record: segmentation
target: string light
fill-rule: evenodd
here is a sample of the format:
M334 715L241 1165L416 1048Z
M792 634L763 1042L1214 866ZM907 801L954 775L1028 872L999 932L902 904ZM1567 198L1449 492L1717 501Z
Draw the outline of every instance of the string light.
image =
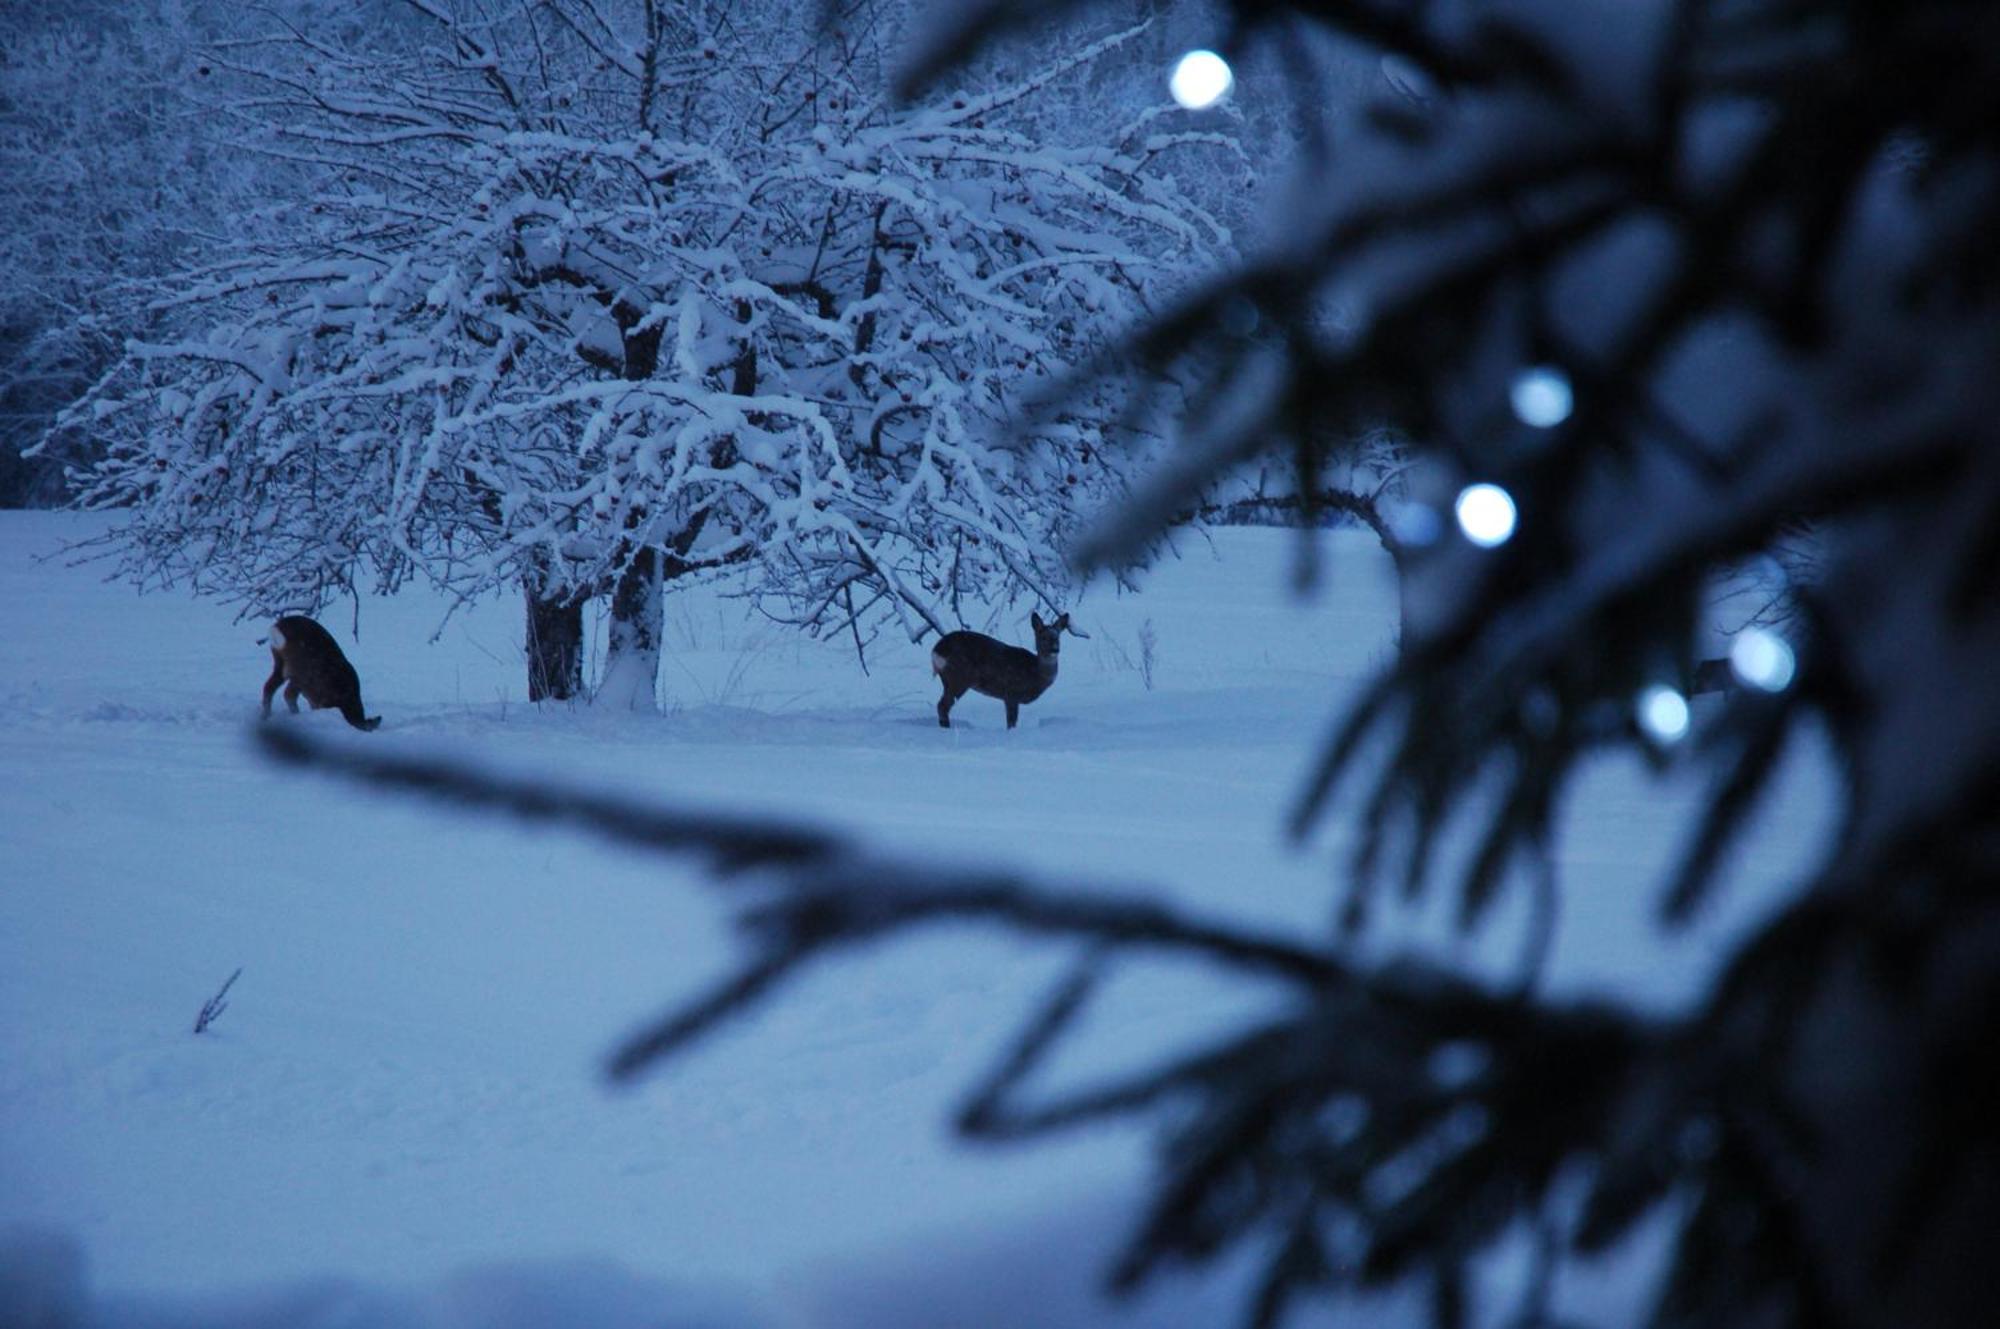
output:
M1524 370L1515 379L1509 392L1513 411L1522 422L1537 428L1550 428L1560 424L1571 415L1574 403L1573 391L1569 379L1558 367L1543 365Z
M1740 683L1761 691L1773 693L1785 690L1796 673L1796 659L1791 647L1783 638L1765 629L1752 627L1738 634L1732 642L1729 654L1731 670Z
M1690 728L1691 714L1688 701L1679 691L1664 685L1653 685L1642 691L1638 699L1637 718L1640 727L1655 741L1664 745L1674 744L1686 736Z
M1414 548L1426 547L1435 543L1443 533L1443 523L1437 511L1428 504L1416 502L1392 502L1384 504L1383 517L1391 533L1402 545Z
M1479 483L1468 486L1459 493L1454 504L1454 514L1462 532L1469 541L1482 548L1493 548L1505 543L1513 536L1517 521L1517 508L1511 496L1503 487L1489 483Z
M1176 64L1169 79L1169 90L1175 101L1184 108L1192 110L1208 109L1227 95L1233 85L1233 74L1228 64L1221 56L1210 50L1198 49L1185 53Z

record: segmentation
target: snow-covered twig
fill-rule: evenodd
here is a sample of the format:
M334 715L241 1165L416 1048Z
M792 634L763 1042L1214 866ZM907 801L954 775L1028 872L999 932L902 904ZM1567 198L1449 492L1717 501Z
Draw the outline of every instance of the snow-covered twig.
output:
M243 971L239 966L224 982L218 990L203 1005L193 1026L193 1033L202 1034L229 1007L225 996Z

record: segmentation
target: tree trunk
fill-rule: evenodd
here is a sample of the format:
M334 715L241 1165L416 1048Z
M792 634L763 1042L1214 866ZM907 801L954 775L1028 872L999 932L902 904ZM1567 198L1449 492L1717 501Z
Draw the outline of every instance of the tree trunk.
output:
M710 516L708 508L699 509L662 547L651 543L637 550L621 572L613 591L604 671L593 703L601 707L648 712L657 710L657 686L664 634L664 581L685 575L690 569L687 558ZM645 311L635 304L622 301L613 311L625 335L624 377L635 382L651 377L657 368L664 324L655 324L639 332ZM757 379L757 359L754 341L743 338L733 366L732 391L741 396L754 396ZM721 470L733 463L734 447L727 437L716 442L712 464ZM628 514L628 532L642 533L647 524L643 505ZM753 313L748 301L738 301L737 318L747 324Z
M583 608L586 597L575 593L551 597L545 595L531 582L524 582L529 701L570 700L580 695L583 688Z
M650 712L656 709L656 686L660 663L664 615L660 551L650 546L638 550L620 575L613 592L604 672L594 703L617 709Z

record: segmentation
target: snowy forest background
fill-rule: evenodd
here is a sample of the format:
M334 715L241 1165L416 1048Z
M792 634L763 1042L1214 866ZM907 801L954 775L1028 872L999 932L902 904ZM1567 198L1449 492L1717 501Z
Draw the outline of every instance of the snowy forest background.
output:
M1154 692L1153 619L1118 616L1210 548L1342 611L1362 604L1331 560L1376 560L1383 650L1350 650L1276 614L1255 619L1264 661L1190 638L1212 691L1105 710L1066 656L1064 698L1122 726L970 749L1004 781L965 792L1003 845L898 840L892 810L843 829L783 800L652 799L623 730L595 778L524 748L333 736L317 725L270 726L264 756L454 806L401 832L421 861L472 806L580 827L721 874L727 963L624 1038L609 1072L622 1082L757 1012L828 957L906 931L1025 937L1045 990L991 1063L967 1070L955 1123L966 1138L1013 1143L1137 1123L1154 1143L1098 1272L1116 1292L1207 1269L1247 1324L1299 1322L1359 1299L1397 1321L1516 1326L1577 1322L1577 1277L1625 1259L1594 1302L1617 1324L1983 1324L2000 1186L2000 1141L1985 1067L2000 1030L2000 15L1970 0L899 4L853 0L817 23L786 4L10 4L0 65L0 485L11 504L71 503L70 551L88 570L235 615L317 612L351 638L402 603L440 624L506 611L520 694L546 705L653 718L678 604L783 631L803 677L923 687L922 644L960 626L1018 639L1020 618L1097 605ZM1099 884L1127 877L1126 859L1074 828L1064 855L1030 844L1051 814L1146 773L1129 763L1111 781L1075 765L1143 732L1147 715L1203 737L1172 760L1246 775L1214 808L1313 843L1321 867L1301 909L1285 868L1187 850L1210 889ZM160 721L70 702L59 621L74 561L23 578L12 670L23 774L83 731L63 716ZM1215 998L1229 1018L1111 1054L1091 1021L1129 975L1178 960L1257 998ZM0 1299L114 1319L57 1252L64 1238L9 1243ZM1186 111L1162 96L1184 50L1215 45L1237 62L1238 86L1217 110ZM1587 982L1563 963L1603 939L1587 921L1608 882L1647 916ZM67 1054L40 988L18 979L8 1013L19 1065ZM859 788L881 755L858 727L792 759ZM98 884L72 869L9 904L22 939ZM1624 767L1659 783L1665 823L1621 842L1645 795L1608 801L1594 782ZM34 1069L8 1086L18 1125L39 1130L75 1103ZM1746 886L1760 835L1797 838L1782 883ZM1191 633L1247 604L1245 583L1209 582ZM1638 975L1694 944L1708 957L1675 992ZM24 810L9 829L29 860L64 861ZM606 1277L552 1283L551 1324ZM1293 522L1282 540L1226 527L1246 516ZM341 788L249 765L274 787Z

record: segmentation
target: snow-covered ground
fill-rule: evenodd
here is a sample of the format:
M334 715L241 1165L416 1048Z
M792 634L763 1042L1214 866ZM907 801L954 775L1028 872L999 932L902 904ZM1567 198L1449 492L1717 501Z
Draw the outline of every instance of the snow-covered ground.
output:
M77 515L0 512L0 1270L0 1325L47 1301L86 1325L862 1325L1217 1325L1235 1303L1231 1277L1174 1281L1116 1312L1095 1299L1096 1277L1147 1153L1142 1132L1113 1127L1022 1150L965 1149L946 1135L948 1113L1068 955L1047 944L945 929L830 965L636 1089L608 1089L600 1063L617 1036L717 976L731 953L723 902L699 871L563 832L449 811L270 767L246 742L267 664L262 625L179 595L143 596L45 556L102 524ZM1393 650L1389 569L1367 535L1331 534L1319 593L1303 603L1287 592L1293 536L1234 529L1192 540L1134 596L1098 586L1071 609L1090 639L1067 642L1060 681L1006 733L1000 703L970 695L940 731L925 648L885 652L863 676L846 644L798 641L710 588L672 598L661 716L640 720L524 704L516 602L500 601L445 619L443 602L415 593L325 618L356 663L379 734L353 735L331 711L286 720L336 740L442 753L670 804L789 815L852 830L885 851L997 861L1091 882L1155 884L1189 907L1306 931L1328 924L1339 818L1303 853L1283 845L1278 824L1313 747L1345 695ZM1692 786L1606 761L1567 809L1564 916L1550 981L1663 1005L1683 998L1729 936L1803 866L1833 797L1824 763L1806 754L1763 811L1722 909L1662 946L1649 929L1656 882L1674 850ZM1159 967L1128 970L1063 1064L1092 1070L1211 1034L1263 998L1211 974ZM1444 933L1442 902L1386 924L1373 945L1437 945L1478 967L1510 963L1520 919L1504 912L1470 943ZM226 1014L195 1037L196 1010L240 966ZM1630 1295L1622 1275L1594 1295Z

